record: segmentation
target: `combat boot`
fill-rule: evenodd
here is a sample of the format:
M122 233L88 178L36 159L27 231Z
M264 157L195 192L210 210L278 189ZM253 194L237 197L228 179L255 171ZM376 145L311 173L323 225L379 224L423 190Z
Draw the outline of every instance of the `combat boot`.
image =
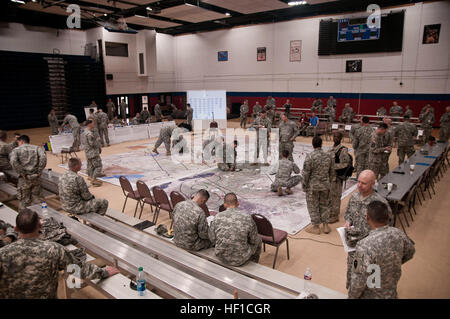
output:
M281 185L280 187L277 188L278 196L283 196L284 195L282 189Z
M319 225L313 225L313 226L307 229L306 230L307 234L308 233L319 235L321 234L321 231Z
M323 223L323 231L326 235L327 234L331 232L331 230L327 223Z
M171 152L169 150L167 153L166 151L166 156L171 156Z
M95 178L95 179L92 180L92 184L94 187L98 187L102 186L103 182Z
M159 154L159 153L155 147L154 149L152 149L153 154L154 153Z
M286 193L290 195L291 194L293 194L292 190L290 188L286 188Z
M334 217L330 219L328 223L331 224L333 224L339 222L339 216L335 217Z

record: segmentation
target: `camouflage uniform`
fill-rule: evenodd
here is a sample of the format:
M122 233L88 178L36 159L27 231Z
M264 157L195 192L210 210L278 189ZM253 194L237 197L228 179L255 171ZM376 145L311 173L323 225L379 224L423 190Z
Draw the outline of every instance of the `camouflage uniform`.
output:
M69 213L77 215L92 213L96 213L101 215L105 214L108 207L108 201L105 199L96 199L89 191L86 183L83 178L76 173L69 170L63 174L60 178L58 187L60 200L61 200L62 208Z
M266 118L268 118L271 122L273 127L274 125L275 127L275 116L276 118L275 110L270 107L272 106L268 105L265 105L264 108L265 111L266 109Z
M215 247L215 255L224 263L234 266L241 266L250 260L258 263L261 250L262 241L258 233L257 227L250 214L243 212L237 208L230 208L217 214L211 223L209 230L209 237L212 243Z
M253 106L252 115L253 120L256 120L260 115L261 110L262 112L262 106L260 104L256 104Z
M324 111L324 113L328 115L328 119L330 122L334 122L335 120L336 113L335 112L335 108L331 106L327 106L323 111Z
M397 105L398 106L392 106L389 111L390 115L393 116L399 117L402 116L403 112L403 108L401 106Z
M353 141L355 134L355 133L361 126L361 124L359 123L355 123L357 124L353 124L352 123L351 128L349 132L349 137L351 141Z
M401 268L402 264L412 259L415 252L414 242L403 232L395 227L384 226L371 230L368 236L358 242L356 249L351 275L351 281L348 292L348 297L352 299L392 299L397 298L397 284L401 275ZM368 288L367 283L368 277L372 271L367 272L370 264L377 264L380 268L380 288Z
M335 177L331 182L330 196L331 202L331 208L329 217L329 221L333 222L339 219L342 191L343 183L343 179L336 175L336 171L348 167L350 163L350 158L348 152L348 148L340 144L332 147L329 152L332 157L334 161Z
M414 138L418 133L417 126L409 122L402 122L396 127L394 133L396 137L397 135L398 141L398 147L397 154L399 158L399 166L404 160L406 154L409 159L415 152L414 143Z
M344 108L340 117L339 120L342 124L344 122L347 123L351 123L355 113L353 109L349 106Z
M449 137L450 137L450 113L445 113L441 116L440 121L440 125L439 137L439 141L446 142L447 142Z
M95 136L93 130L86 130L85 135L86 139L85 152L87 160L87 172L89 177L94 178L99 177L102 173L102 161L100 156L101 150L101 145L99 141Z
M142 122L145 123L146 123L149 118L150 118L150 122L151 120L151 116L149 111L147 110L143 110L140 114Z
M81 267L80 278L95 279L107 278L108 272L104 269L100 268L95 265L82 262L58 243L36 239L20 239L15 242L5 247L0 250L0 298L4 299L8 298L21 299L53 299L57 298L58 277L60 270L66 270L68 265L75 264Z
M124 124L122 120L118 119L113 119L112 122L113 125L119 125L123 126Z
M187 107L186 109L187 123L188 125L192 125L193 113L193 108L191 107Z
M380 116L386 116L387 112L387 111L384 107L380 107L377 111L377 115Z
M124 121L126 118L126 110L128 106L125 102L121 102L119 105L120 109L120 113L121 113L120 115Z
M271 109L275 109L276 105L276 101L273 97L271 98L269 100L269 97L266 101L266 105L270 107Z
M58 135L58 120L55 114L50 114L52 113L48 114L48 121L51 128L51 135Z
M169 125L171 126L166 126L161 128L158 139L154 147L154 149L157 149L163 142L164 144L167 152L170 152L170 148L172 132L175 130L176 126L174 125Z
M102 146L109 145L110 144L108 132L108 124L109 120L107 114L103 112L99 112L97 116L98 124L98 128Z
M266 116L263 120L259 115L255 120L252 125L253 128L255 128L257 134L256 144L257 142L256 149L256 157L259 158L259 154L261 145L264 142L261 140L260 142L260 130L259 126L263 126L266 129L267 133L266 132L267 138L267 148L262 150L264 151L263 152L264 162L267 162L267 150L269 146L270 132L272 126L272 122ZM264 134L265 133L261 134L261 139L262 139Z
M282 106L285 108L285 111L284 111L287 116L289 117L291 110L292 104L288 103L286 103Z
M47 163L46 155L42 147L28 144L24 144L14 149L11 153L10 160L13 169L19 174L17 188L17 197L19 201L19 210L29 206L33 203L40 203L43 199L40 179L40 175Z
M281 159L279 162L279 167L273 184L271 184L271 191L276 192L278 187L283 187L290 188L294 187L300 183L302 179L301 175L297 175L291 176L292 172L299 174L300 170L298 166L293 162L289 160L285 159Z
M112 102L108 102L106 105L107 109L107 113L108 117L109 120L113 120L115 113L115 104Z
M327 107L337 108L336 107L336 105L337 103L335 98L331 99L328 99L327 102Z
M427 142L429 137L431 134L433 126L435 119L434 113L430 111L427 115L426 113L421 114L420 118L422 122L422 124L421 126L424 131L423 133L425 140L425 142Z
M279 155L281 159L283 150L287 150L289 151L289 155L288 159L292 161L293 161L293 154L294 144L291 140L293 137L294 139L298 136L299 132L299 129L295 122L288 120L286 123L282 121L280 122L279 127L279 137L280 141L279 150Z
M389 158L392 152L392 148L393 148L395 134L394 129L392 126L389 126L385 134L385 145L391 147L391 150L387 152L384 152L384 157L383 161L385 166L383 171L384 171L386 175L390 170L389 165Z
M173 223L173 232L174 236L173 240L176 246L184 249L196 251L210 247L211 243L208 236L208 225L205 213L201 207L193 200L186 200L175 205L172 213Z
M306 193L307 208L313 225L318 225L321 223L328 223L330 208L330 194L331 182L335 179L334 161L330 155L319 148L308 154L306 156L303 169L303 181L302 183L303 189Z
M385 148L388 146L387 143L388 138L386 137L386 133L381 135L374 132L371 139L369 157L369 169L373 171L377 180L381 179L384 176L389 172L386 169L386 157Z
M75 150L79 150L80 142L80 126L77 119L74 115L68 114L64 119L62 125L63 126L67 124L67 123L71 126L72 130L73 137L74 139L72 147Z
M323 103L321 99L317 99L313 101L311 109L311 112L313 112L317 114L321 114L322 113Z
M156 118L156 122L161 122L162 120L162 112L159 104L156 104L154 107L154 113Z
M406 115L410 117L411 119L413 116L413 114L411 109L407 109L403 115L403 116L407 116Z
M16 142L6 143L2 141L0 141L0 172L9 170L13 170L10 161L10 155L12 151L12 150L18 146Z
M240 127L242 128L246 128L247 120L247 115L249 111L249 106L245 104L242 104L240 107Z
M386 199L385 199L374 190L371 194L364 198L358 190L352 194L346 210L344 214L344 218L346 222L350 222L350 225L354 227L351 231L351 235L354 236L353 241L355 245L360 240L364 238L369 234L370 228L367 222L367 206L374 201L380 201L386 204L388 208L389 218L389 225L393 225L393 216L392 211ZM349 288L351 277L351 273L355 252L348 252L347 265L347 277L346 288Z
M229 171L230 169L235 170L236 166L236 159L237 153L235 148L234 147L234 142L233 144L229 144L223 143L222 150L222 154L218 154L219 156L222 155L222 163L218 163L218 168L223 171Z
M2 230L2 233L0 233L0 249L8 244L8 242L4 241L5 237L10 237L13 243L16 239L17 241L18 235L16 231L15 231L13 226L1 220L0 221L0 230Z
M355 151L356 172L358 177L361 172L369 168L369 155L371 139L372 134L373 130L371 126L367 125L368 126L362 126L356 130L353 136L352 141L352 146Z
M98 116L95 112L88 117L88 120L90 120L94 123L94 127L92 128L92 132L93 132L96 138L100 143L101 141L101 139L98 128L98 120L97 116Z

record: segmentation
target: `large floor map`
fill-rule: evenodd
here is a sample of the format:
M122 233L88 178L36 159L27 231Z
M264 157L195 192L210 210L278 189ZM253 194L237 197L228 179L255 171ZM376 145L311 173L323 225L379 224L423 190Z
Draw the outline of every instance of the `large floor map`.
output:
M270 186L274 179L277 166L252 166L248 164L238 164L239 172L221 172L213 161L205 163L190 163L173 161L171 157L162 153L154 154L149 151L148 145L144 144L128 147L134 151L126 153L102 157L103 165L103 170L106 175L101 180L120 186L118 178L122 175L126 176L135 188L136 180L143 180L150 188L158 184L165 189L168 194L174 190L178 191L188 198L199 189L204 188L210 192L211 196L207 204L210 210L218 211L219 206L223 203L223 198L226 193L233 192L237 194L240 202L240 208L249 213L258 213L266 216L272 223L274 227L284 230L291 234L295 234L308 225L310 220L306 205L306 198L300 184L293 189L294 194L280 197L275 193L270 191ZM312 146L296 142L293 157L298 166L302 169L306 154L312 151ZM349 194L356 186L354 181L348 179L343 197Z

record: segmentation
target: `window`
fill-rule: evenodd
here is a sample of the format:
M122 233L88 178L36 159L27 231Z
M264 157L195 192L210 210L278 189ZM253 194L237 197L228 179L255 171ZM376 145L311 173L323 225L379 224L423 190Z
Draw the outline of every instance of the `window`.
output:
M128 44L124 43L109 42L105 42L106 57L107 56L115 56L128 57Z

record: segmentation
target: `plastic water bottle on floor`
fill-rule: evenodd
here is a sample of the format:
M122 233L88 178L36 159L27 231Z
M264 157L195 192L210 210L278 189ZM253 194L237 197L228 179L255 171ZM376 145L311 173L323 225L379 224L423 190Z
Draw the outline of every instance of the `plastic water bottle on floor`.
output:
M137 289L139 296L144 296L146 288L146 283L145 276L143 271L143 267L139 267L138 270L139 271L136 279L137 285Z
M44 217L48 216L48 210L47 205L45 201L46 200L44 200L41 205L41 211Z
M308 293L308 295L311 291L310 290L311 287L310 283L312 279L312 274L310 270L310 268L307 268L304 275L304 291Z

